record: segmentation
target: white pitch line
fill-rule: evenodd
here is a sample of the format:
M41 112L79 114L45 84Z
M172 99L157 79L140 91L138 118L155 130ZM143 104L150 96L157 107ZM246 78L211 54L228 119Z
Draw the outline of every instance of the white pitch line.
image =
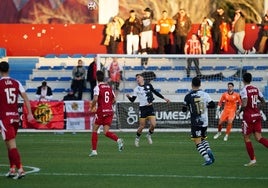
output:
M32 174L36 176L42 175L40 176L90 176L109 177L140 177L165 178L183 178L206 179L224 179L247 180L268 180L268 177L248 177L226 176L196 176L178 175L173 174L175 175L169 174L171 175L165 174L166 175L162 174L97 174L79 173L58 173L54 172L56 173L38 173Z
M40 168L36 167L28 166L23 166L25 171L25 174L29 174L36 173L40 171ZM0 164L0 166L7 167L9 167L9 165ZM5 174L0 174L0 176L5 176ZM31 170L28 170L29 169Z

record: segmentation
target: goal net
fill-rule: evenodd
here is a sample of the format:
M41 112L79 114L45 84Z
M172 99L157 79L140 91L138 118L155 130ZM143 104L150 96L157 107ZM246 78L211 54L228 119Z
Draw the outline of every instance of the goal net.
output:
M250 72L253 76L252 84L256 85L263 93L267 99L268 94L267 83L267 69L268 71L267 61L268 57L257 55L198 55L193 56L177 55L154 55L150 54L142 55L116 55L100 54L97 58L99 63L101 63L105 68L107 80L108 80L108 68L112 61L116 58L122 70L122 77L117 94L117 102L115 108L116 114L114 120L113 127L121 129L129 129L138 127L139 112L139 101L137 100L132 104L125 95L131 94L137 85L136 80L136 74L144 74L146 79L151 82L154 88L162 94L166 98L170 99L171 103L167 103L163 100L154 95L154 108L156 113L157 125L158 128L171 128L176 129L185 128L189 128L190 122L190 112L185 113L181 111L184 96L191 90L191 82L192 78L198 75L201 79L201 89L206 91L217 104L221 96L227 89L227 85L230 81L234 84L235 92L239 92L243 85L241 80L243 73ZM218 123L218 117L216 113L216 108L209 110L209 127L216 128ZM263 111L263 127L268 129L268 124L266 120L267 110L267 103ZM241 117L236 117L232 127L239 128L241 123ZM198 67L194 66L196 61L199 65ZM189 65L191 59L191 65Z

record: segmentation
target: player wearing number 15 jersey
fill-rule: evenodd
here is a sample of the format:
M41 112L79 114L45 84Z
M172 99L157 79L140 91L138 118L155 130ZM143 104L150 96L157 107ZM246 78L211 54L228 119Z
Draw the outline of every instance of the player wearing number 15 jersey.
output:
M0 64L0 77L1 75L0 84L0 102L1 106L0 115L0 126L2 137L5 142L8 152L8 156L10 164L10 169L6 176L16 179L19 179L25 176L25 173L21 162L21 158L18 150L16 146L16 136L19 126L18 100L19 95L22 97L26 106L28 113L27 118L29 122L34 120L31 110L30 104L27 96L24 89L19 81L16 80L9 77L9 63L3 60ZM19 171L16 173L16 169Z
M118 137L117 135L110 131L110 127L112 123L114 113L113 110L113 105L115 102L115 95L112 89L108 84L103 82L104 80L104 74L101 70L96 72L96 76L98 83L98 84L94 89L94 95L91 107L91 111L95 111L93 110L97 104L97 109L95 118L95 122L93 128L91 140L92 146L92 152L88 155L91 157L96 156L97 154L98 130L100 125L104 125L103 126L104 135L109 138L117 142L118 144L119 151L123 151L123 140L119 138Z
M261 124L262 119L259 107L259 100L261 103L261 105L265 105L265 101L263 95L259 89L251 84L252 79L252 75L248 72L243 75L243 79L244 87L241 91L240 93L242 101L242 106L240 110L237 114L238 114L243 111L242 131L247 152L249 156L250 160L251 161L243 166L251 166L256 164L256 160L253 146L250 137L253 133L256 140L267 148L268 148L268 139L262 137L261 133L262 129Z
M200 91L201 81L198 77L194 77L192 80L192 90L185 96L184 100L184 104L182 108L182 111L186 113L189 108L191 115L191 137L194 142L199 153L205 160L205 163L202 165L210 165L214 163L215 159L212 152L210 147L208 141L205 140L206 138L208 122L208 108L215 108L215 104L212 100L208 93L205 92L201 90Z

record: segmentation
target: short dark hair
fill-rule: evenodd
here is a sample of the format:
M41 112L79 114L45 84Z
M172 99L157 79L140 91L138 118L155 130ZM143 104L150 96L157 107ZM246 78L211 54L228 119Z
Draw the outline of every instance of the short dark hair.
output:
M135 77L142 76L143 78L143 75L139 73L135 75L137 76Z
M192 85L196 87L199 87L201 85L201 81L200 78L196 77L195 76L192 80Z
M45 86L47 86L47 82L45 81L43 81L42 84L43 88Z
M243 81L247 83L250 83L252 81L252 77L251 73L247 72L243 74Z
M101 82L104 81L104 72L99 70L96 72L96 75L97 81Z
M9 71L9 63L6 61L2 61L0 64L0 71L5 73Z
M230 82L226 85L232 85L234 88L234 86L233 82Z

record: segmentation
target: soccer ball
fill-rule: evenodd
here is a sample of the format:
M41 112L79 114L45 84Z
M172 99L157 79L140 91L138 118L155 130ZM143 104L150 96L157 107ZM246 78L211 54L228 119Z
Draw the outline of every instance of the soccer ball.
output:
M89 5L87 6L89 10L95 10L97 7L97 3L95 1L91 1L87 4Z

